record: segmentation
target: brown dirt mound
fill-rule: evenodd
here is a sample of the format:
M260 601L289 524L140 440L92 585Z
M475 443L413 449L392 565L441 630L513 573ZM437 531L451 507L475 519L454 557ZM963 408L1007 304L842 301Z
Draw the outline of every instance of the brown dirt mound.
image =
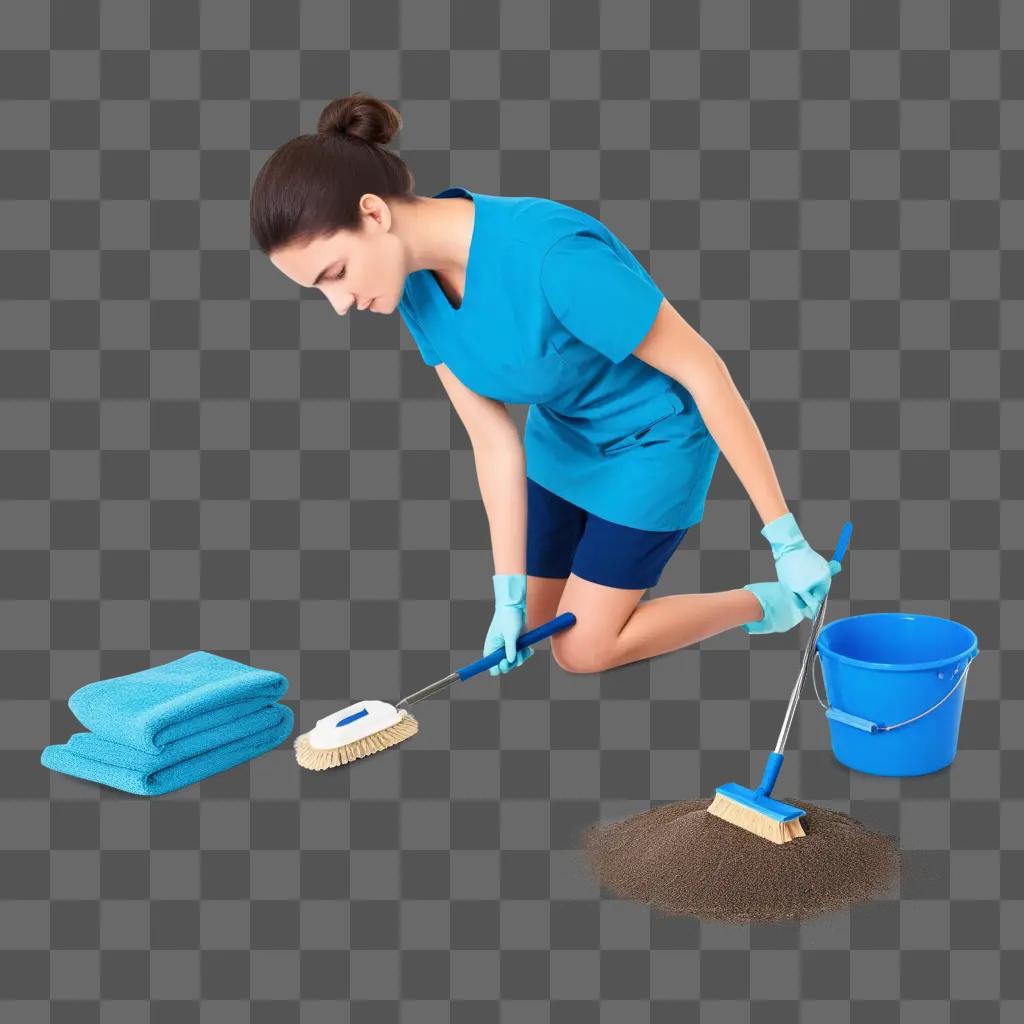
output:
M712 799L687 800L661 806L615 823L590 825L581 832L582 847L596 881L619 897L641 901L666 914L687 914L701 919L741 923L795 920L844 909L853 903L881 895L899 878L901 863L895 838L871 830L847 814L794 799L777 797L807 812L801 820L806 836L778 845L706 812Z

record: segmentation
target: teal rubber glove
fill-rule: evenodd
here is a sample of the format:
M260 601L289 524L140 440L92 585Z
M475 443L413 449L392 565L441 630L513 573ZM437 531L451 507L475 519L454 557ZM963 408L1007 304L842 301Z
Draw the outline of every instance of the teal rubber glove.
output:
M750 583L744 587L754 593L762 607L763 619L742 624L743 630L750 634L785 632L797 625L803 620L803 610L792 591L782 583L775 581Z
M829 589L832 576L840 570L840 563L826 560L809 546L802 534L792 513L787 513L764 526L760 533L770 542L778 580L794 594L805 618L813 619Z
M483 650L484 656L504 646L506 656L496 665L489 668L489 674L493 676L506 673L519 666L533 654L533 648L528 646L517 650L516 641L524 630L526 622L526 592L527 578L525 574L496 574L492 578L495 601L495 611L485 639Z

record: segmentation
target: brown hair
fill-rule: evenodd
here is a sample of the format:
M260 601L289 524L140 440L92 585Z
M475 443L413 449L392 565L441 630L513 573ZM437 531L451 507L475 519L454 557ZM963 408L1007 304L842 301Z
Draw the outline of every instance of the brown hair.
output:
M415 199L412 173L400 156L384 148L401 128L401 115L389 103L363 92L330 101L319 116L316 134L302 134L279 146L260 169L253 186L250 203L250 221L254 237L263 252L343 229L360 229L359 201L366 192L388 198Z

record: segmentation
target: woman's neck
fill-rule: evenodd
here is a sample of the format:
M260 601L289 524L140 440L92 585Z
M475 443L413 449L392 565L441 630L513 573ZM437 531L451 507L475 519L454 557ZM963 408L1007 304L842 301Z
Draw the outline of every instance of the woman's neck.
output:
M421 197L414 203L395 204L392 209L392 222L405 247L409 272L425 269L433 271L445 281L464 282L476 212L473 200L466 197L445 198Z

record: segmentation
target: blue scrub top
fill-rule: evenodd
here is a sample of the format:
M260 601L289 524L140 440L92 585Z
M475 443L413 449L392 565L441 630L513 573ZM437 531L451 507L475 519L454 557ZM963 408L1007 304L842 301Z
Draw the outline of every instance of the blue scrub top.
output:
M690 393L677 381L631 354L652 326L664 295L632 252L598 220L570 206L546 198L485 195L454 185L433 197L467 196L476 206L462 304L454 308L429 268L409 273L398 308L427 365L444 363L466 387L500 402L530 404L523 437L527 476L551 491L609 521L646 530L678 530L699 523L719 452Z

